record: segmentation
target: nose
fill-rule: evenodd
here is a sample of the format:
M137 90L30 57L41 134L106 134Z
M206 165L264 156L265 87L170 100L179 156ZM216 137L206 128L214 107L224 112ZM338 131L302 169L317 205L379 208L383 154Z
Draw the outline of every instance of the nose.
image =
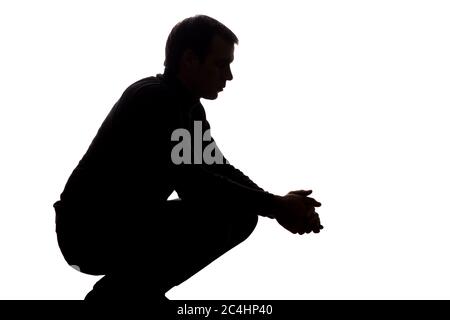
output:
M228 65L227 69L226 70L226 77L225 79L229 81L230 81L234 78L233 77L230 66Z

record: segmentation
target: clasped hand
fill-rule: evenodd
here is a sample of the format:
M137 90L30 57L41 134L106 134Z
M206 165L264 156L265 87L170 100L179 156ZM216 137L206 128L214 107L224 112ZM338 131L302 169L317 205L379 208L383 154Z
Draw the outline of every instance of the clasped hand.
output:
M311 233L309 232L319 233L323 227L321 224L319 216L315 209L316 207L320 207L321 203L310 197L308 197L312 192L312 190L301 190L297 191L292 191L284 196L278 197L278 209L275 217L279 224L292 233L295 234L297 233L301 235L305 233Z

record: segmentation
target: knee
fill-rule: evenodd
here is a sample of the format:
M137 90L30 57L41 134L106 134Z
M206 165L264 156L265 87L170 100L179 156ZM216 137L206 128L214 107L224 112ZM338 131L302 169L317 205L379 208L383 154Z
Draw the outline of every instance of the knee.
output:
M257 214L253 214L252 216L251 214L248 220L248 229L249 235L254 231L257 225L259 219Z
M256 228L258 221L258 215L256 214L250 214L252 215L245 216L237 225L234 231L235 231L236 236L238 243L245 241L253 232Z

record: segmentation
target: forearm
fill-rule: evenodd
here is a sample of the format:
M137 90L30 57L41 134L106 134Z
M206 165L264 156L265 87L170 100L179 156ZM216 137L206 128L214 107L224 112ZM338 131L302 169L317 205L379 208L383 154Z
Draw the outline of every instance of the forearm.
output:
M243 185L209 170L203 166L187 165L181 165L176 167L176 189L180 197L190 198L227 208L233 211L246 210L244 211L255 212L263 216L267 216L273 212L276 206L277 200L277 196L263 190L256 189Z
M226 177L233 181L256 190L264 191L264 189L260 187L241 171L232 165L228 163L223 163L225 164L215 164L211 166L212 170L216 173Z
M280 210L282 202L282 197L278 195L273 194L273 198L267 200L263 208L261 208L261 215L272 219L276 218Z

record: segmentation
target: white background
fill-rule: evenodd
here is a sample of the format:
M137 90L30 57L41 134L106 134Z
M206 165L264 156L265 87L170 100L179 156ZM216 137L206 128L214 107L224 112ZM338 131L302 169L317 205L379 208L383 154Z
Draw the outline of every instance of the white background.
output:
M227 25L240 39L232 66L234 79L215 101L203 100L214 136L225 156L263 188L280 195L295 189L314 189L313 196L324 205L319 209L325 229L318 235L294 236L271 220L262 217L256 230L248 240L166 295L174 299L450 299L449 214L448 193L450 189L448 109L450 105L450 6L447 1L178 1L128 1L3 1L0 5L0 260L0 299L82 299L99 278L80 273L66 265L56 241L52 204L57 200L70 174L86 150L105 116L126 87L138 79L163 72L164 46L168 34L176 22L198 13L210 15Z

